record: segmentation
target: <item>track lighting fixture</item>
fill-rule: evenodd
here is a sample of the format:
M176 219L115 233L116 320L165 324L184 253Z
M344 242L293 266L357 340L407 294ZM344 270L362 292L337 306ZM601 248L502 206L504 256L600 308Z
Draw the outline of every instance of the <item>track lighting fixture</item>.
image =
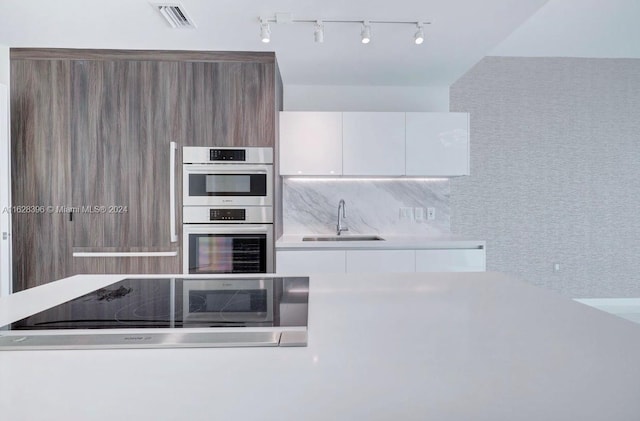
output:
M417 25L417 30L414 36L414 38L415 44L419 45L423 43L424 41L424 35L423 26L420 22Z
M418 21L393 21L371 20L351 20L329 19L293 19L292 13L276 13L273 18L260 17L261 33L261 38L262 42L266 43L270 42L271 29L269 23L282 24L300 23L309 24L313 24L314 37L315 43L323 43L324 39L324 29L325 23L336 24L361 24L361 43L368 44L371 40L371 28L372 24L411 25L417 27L414 37L415 44L419 45L423 43L425 38L424 29L424 25L428 25L432 22Z
M371 27L369 22L368 21L364 21L362 26L361 35L361 42L364 44L368 44L371 40Z
M270 26L267 20L265 19L261 19L261 41L264 43L269 43L270 41L271 31Z
M317 20L314 26L314 39L316 43L323 43L324 39L324 26L321 20Z

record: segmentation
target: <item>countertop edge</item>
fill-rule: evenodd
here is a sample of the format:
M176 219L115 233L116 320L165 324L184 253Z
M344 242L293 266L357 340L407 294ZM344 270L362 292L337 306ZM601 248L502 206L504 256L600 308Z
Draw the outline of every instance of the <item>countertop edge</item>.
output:
M386 238L383 234L384 241L350 241L346 242L324 241L302 241L303 235L298 236L284 236L277 240L275 246L276 250L295 250L306 249L310 250L327 249L335 250L374 249L388 250L397 249L419 249L432 250L441 249L445 250L454 249L486 249L486 241L482 240L452 239L422 238L409 237L405 238L399 237L390 237Z

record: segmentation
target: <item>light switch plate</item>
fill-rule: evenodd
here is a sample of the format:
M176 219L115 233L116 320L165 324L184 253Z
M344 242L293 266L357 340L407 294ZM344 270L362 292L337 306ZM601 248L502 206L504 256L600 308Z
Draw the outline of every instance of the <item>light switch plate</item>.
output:
M420 222L425 220L426 216L425 213L425 209L421 207L415 207L414 210L415 220Z
M399 210L399 219L404 220L413 220L414 217L413 208L409 207L400 207Z

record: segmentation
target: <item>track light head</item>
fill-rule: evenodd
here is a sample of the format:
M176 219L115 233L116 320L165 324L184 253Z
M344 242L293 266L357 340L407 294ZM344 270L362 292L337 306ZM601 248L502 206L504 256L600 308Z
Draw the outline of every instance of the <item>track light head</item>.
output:
M362 26L361 35L361 42L364 44L368 44L371 40L371 27L369 23L369 21L364 21Z
M268 43L270 42L271 30L268 21L265 19L261 19L261 41L264 43Z
M323 43L324 37L324 26L321 20L318 20L314 25L314 39L316 43Z
M414 36L414 40L415 44L419 45L423 43L424 41L424 35L423 26L421 23L417 23L417 30Z

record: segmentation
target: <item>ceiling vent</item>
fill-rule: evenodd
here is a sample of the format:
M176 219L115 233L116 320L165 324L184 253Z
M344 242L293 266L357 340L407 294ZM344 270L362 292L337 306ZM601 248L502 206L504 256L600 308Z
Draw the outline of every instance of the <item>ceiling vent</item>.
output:
M176 28L196 28L195 24L185 11L183 6L179 4L163 4L153 3L152 5L157 9L170 25L171 27Z

